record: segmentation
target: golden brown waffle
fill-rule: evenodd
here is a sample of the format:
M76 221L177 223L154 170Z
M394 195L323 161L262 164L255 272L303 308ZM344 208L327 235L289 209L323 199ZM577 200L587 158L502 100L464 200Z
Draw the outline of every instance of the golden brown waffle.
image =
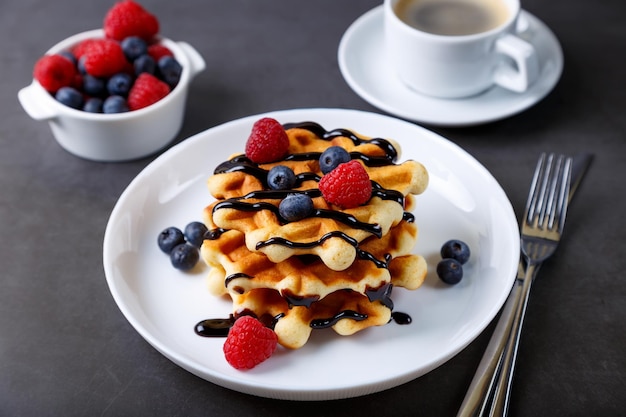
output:
M208 181L209 190L218 201L213 204L209 227L241 231L245 236L248 250L263 252L272 262L280 262L294 255L310 254L319 256L329 268L336 270L344 270L357 258L355 244L373 235L380 237L401 221L405 212L403 205L404 197L409 194L420 194L427 186L428 176L424 167L416 161L409 160L401 164L392 163L398 147L389 141L378 139L371 140L342 130L330 140L310 130L302 128L287 129L290 144L288 154L301 157L270 164L252 164L248 160L236 158L222 164ZM366 170L376 187L369 202L356 208L343 210L328 204L319 194L316 183L322 175L318 162L319 154L332 145L342 146L355 157L364 161ZM278 205L287 192L268 192L264 182L268 171L277 164L288 165L300 179L294 190L306 191L312 196L317 215L295 222L281 222L277 210Z
M281 345L291 348L301 347L307 340L313 328L331 327L340 335L348 335L364 328L386 324L390 318L392 304L388 292L393 287L402 287L413 290L421 285L426 274L426 262L421 256L410 253L415 241L417 230L413 223L402 221L381 239L371 237L362 242L359 248L364 259L358 259L345 271L335 271L328 268L319 258L294 256L280 263L272 263L263 253L249 251L240 232L233 230L223 233L219 239L205 241L202 250L203 259L212 267L208 277L208 286L214 295L229 295L233 301L233 312L235 316L252 313L258 317L267 316L273 318L280 317L274 328ZM351 320L333 320L342 314ZM315 322L332 323L326 327ZM356 311L357 317L346 316Z
M393 287L402 287L412 290L420 286L426 274L426 262L422 257L411 253L417 237L417 228L409 211L416 205L412 195L422 193L428 184L427 171L415 160L396 164L398 146L391 141L365 138L343 129L328 132L315 123L305 123L286 129L291 147L285 160L270 164L254 164L242 156L235 156L219 166L208 182L209 189L217 201L204 209L204 220L212 235L202 245L202 257L211 267L208 280L211 293L231 296L235 317L245 314L255 315L273 327L282 346L300 348L308 339L312 329L331 327L339 334L348 335L368 327L386 324L390 320L392 305L390 294ZM362 161L373 183L372 198L366 204L352 209L342 210L326 202L316 187L322 174L318 162L320 153L332 145L343 146L354 158ZM294 189L311 195L316 210L312 216L293 222L284 222L278 213L278 204L290 191L269 191L265 179L269 170L276 164L288 165L299 179Z

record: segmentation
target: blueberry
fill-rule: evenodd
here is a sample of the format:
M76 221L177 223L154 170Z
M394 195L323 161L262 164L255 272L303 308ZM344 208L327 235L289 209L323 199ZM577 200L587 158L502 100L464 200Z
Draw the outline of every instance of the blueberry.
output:
M108 80L107 85L107 90L110 95L117 95L125 97L127 96L133 83L133 79L129 74L123 73L119 73L114 75Z
M440 254L442 258L451 258L456 260L462 264L464 264L469 260L470 254L470 250L467 244L459 239L453 239L446 242L441 248Z
M102 79L92 76L86 73L83 77L83 90L87 95L92 96L101 96L105 95L107 91L106 86L106 81Z
M279 203L279 213L282 218L288 222L292 222L300 220L308 216L313 212L314 208L313 202L311 198L305 194L289 194Z
M77 109L81 109L83 105L84 100L82 94L77 90L71 87L62 87L56 92L55 96L56 100L65 105Z
M282 165L277 165L269 170L267 177L267 181L269 188L276 190L285 190L292 189L296 182L296 177L293 171L289 167Z
M58 54L66 58L71 61L74 65L77 65L77 59L74 54L70 51L69 50L65 50L58 53Z
M138 37L134 36L130 36L122 40L121 45L123 51L127 59L132 62L137 58L142 55L146 54L148 48L146 42L142 39Z
M182 67L178 61L174 57L170 56L165 56L160 58L158 62L158 68L162 79L169 85L173 88L177 85L181 75L182 71Z
M352 159L350 155L344 148L337 146L331 146L324 151L321 155L319 159L319 163L322 173L326 174L331 171L335 168L342 163L348 162Z
M84 75L88 73L87 72L85 66L86 55L83 55L78 59L77 68L79 72L79 73Z
M203 223L195 221L197 222L192 222L187 225L184 230L184 235L188 243L200 249L205 238L205 234L209 231Z
M462 280L463 274L463 268L461 263L455 259L450 258L446 258L441 260L437 265L436 270L437 274L442 281L448 284L452 285L456 284Z
M159 248L165 253L169 254L174 247L185 242L184 234L181 230L175 227L168 227L161 232L158 236L157 241Z
M129 111L128 103L124 97L117 95L114 95L107 97L103 104L103 113L120 113Z
M85 103L83 107L83 110L87 112L94 113L102 113L103 111L103 100L99 98L89 98Z
M199 252L197 248L187 243L183 243L178 245L173 248L170 254L170 260L173 267L177 269L185 271L192 269L196 265L199 260Z
M142 73L148 73L154 75L156 71L156 64L155 60L151 56L146 54L147 55L142 55L135 59L133 63L135 75L137 76Z

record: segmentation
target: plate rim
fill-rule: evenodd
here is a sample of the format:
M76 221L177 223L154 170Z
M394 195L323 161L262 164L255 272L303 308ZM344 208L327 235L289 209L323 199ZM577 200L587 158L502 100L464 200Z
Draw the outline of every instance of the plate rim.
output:
M112 238L113 226L128 196L139 183L153 171L159 169L160 164L189 148L209 134L218 134L220 130L229 129L233 124L247 123L262 117L284 118L294 114L307 113L336 113L341 112L346 115L351 114L355 117L382 118L392 123L405 124L434 140L441 140L444 145L455 149L482 171L481 175L486 175L497 187L506 202L509 214L515 221L515 216L510 200L496 179L482 164L460 146L425 128L390 116L365 111L339 108L298 108L300 109L279 110L247 116L229 121L202 131L177 144L156 158L135 176L121 194L113 209L105 230L103 245L103 264L109 289L118 307L132 327L154 348L183 369L210 382L239 392L268 398L292 400L322 400L339 399L365 395L395 387L421 376L440 366L455 356L475 339L489 324L503 305L508 293L501 295L489 317L484 317L480 327L466 342L423 369L416 376L415 371L408 371L385 380L384 385L377 381L333 390L323 389L300 389L294 390L286 389L278 390L274 387L267 388L249 381L243 382L228 375L207 372L192 367L185 359L186 355L176 351L163 344L159 338L152 335L129 310L118 290L111 271L112 263L107 244ZM511 280L511 286L515 276L512 269Z

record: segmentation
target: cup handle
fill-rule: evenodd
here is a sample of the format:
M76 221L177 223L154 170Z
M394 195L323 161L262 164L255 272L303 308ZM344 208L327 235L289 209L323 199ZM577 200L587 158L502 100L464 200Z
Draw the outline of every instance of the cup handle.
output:
M57 116L56 111L48 106L42 105L46 98L41 96L44 94L48 94L45 90L37 85L36 86L34 81L30 85L23 88L18 92L18 100L28 115L35 120L46 120L51 119Z
M192 77L205 69L206 65L205 61L196 49L186 42L177 42L177 44L182 50L190 62L191 74Z
M539 74L539 67L536 50L531 44L511 34L507 34L497 40L495 46L496 52L511 58L513 62L505 59L500 62L495 72L495 83L507 89L520 93L526 91L531 84L535 81Z

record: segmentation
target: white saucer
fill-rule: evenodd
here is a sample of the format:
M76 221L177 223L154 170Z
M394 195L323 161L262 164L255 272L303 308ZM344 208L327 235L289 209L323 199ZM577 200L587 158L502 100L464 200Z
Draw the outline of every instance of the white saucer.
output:
M557 38L545 24L526 11L522 11L520 17L527 20L529 27L523 37L536 47L540 64L540 78L523 94L514 93L496 86L482 94L465 99L440 99L421 95L405 86L398 78L383 58L384 48L383 7L379 6L361 16L347 29L340 42L338 52L339 67L348 85L362 98L378 108L401 118L433 125L457 127L480 124L495 121L518 113L537 103L551 91L559 79L563 68L563 53Z

